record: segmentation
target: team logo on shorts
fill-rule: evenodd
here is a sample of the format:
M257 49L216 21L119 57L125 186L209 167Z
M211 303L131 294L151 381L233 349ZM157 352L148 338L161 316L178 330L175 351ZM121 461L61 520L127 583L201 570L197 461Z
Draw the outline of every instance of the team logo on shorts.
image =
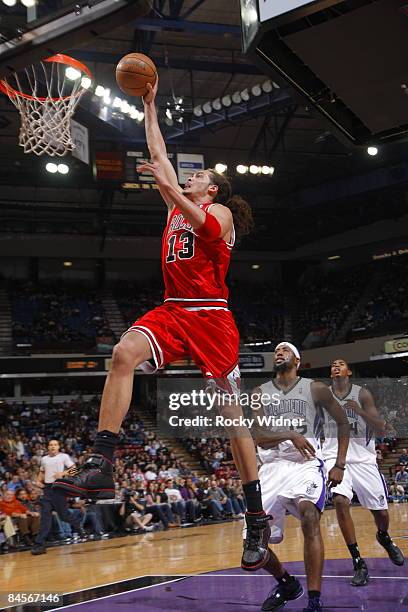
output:
M379 498L379 503L380 505L384 505L385 501L385 499L384 495L380 495Z
M318 485L312 481L308 483L307 482L306 494L311 496L318 487Z

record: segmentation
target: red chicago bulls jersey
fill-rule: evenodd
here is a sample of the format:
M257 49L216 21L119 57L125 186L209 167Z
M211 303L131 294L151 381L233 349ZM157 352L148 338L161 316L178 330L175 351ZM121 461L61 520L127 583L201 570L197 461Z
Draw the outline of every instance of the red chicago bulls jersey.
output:
M171 302L192 308L203 307L227 307L228 291L225 280L229 265L231 252L234 242L234 231L232 229L231 242L227 242L221 238L210 242L202 240L194 231L190 224L178 209L174 208L171 213L163 235L162 248L162 267L165 286L165 302ZM207 203L199 206L205 211L209 211L213 203Z

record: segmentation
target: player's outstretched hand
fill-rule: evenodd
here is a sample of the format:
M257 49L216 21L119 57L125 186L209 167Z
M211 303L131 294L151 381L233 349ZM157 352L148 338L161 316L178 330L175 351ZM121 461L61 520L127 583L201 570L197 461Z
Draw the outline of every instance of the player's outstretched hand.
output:
M144 172L148 172L152 174L156 180L156 182L159 186L168 183L168 180L162 164L155 162L144 162L139 166L137 166L137 172L140 173Z
M311 459L315 457L315 450L311 443L302 435L294 431L290 439L293 444L299 451L303 455L305 459Z
M158 88L158 82L159 80L158 75L153 86L149 83L147 83L146 87L148 91L147 92L143 98L143 102L146 104L150 104L154 103L157 94Z
M342 482L344 473L344 470L341 469L335 466L330 470L328 477L328 486L330 487L334 487L338 485Z

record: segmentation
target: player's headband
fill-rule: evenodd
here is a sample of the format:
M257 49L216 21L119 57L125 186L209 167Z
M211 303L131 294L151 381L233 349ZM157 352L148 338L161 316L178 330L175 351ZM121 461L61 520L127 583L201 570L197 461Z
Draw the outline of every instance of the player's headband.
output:
M275 347L275 351L279 348L285 346L289 347L292 351L297 359L301 359L300 353L296 346L293 344L289 342L285 342L285 341L280 343Z

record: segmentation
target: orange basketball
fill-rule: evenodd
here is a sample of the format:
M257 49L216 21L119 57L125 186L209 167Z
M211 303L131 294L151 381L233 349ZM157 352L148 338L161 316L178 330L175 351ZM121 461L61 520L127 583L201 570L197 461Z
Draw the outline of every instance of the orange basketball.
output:
M144 96L147 92L146 84L151 83L153 86L157 78L157 72L154 62L147 56L140 53L130 53L123 57L119 62L116 68L116 80L119 87L124 93L133 96Z

